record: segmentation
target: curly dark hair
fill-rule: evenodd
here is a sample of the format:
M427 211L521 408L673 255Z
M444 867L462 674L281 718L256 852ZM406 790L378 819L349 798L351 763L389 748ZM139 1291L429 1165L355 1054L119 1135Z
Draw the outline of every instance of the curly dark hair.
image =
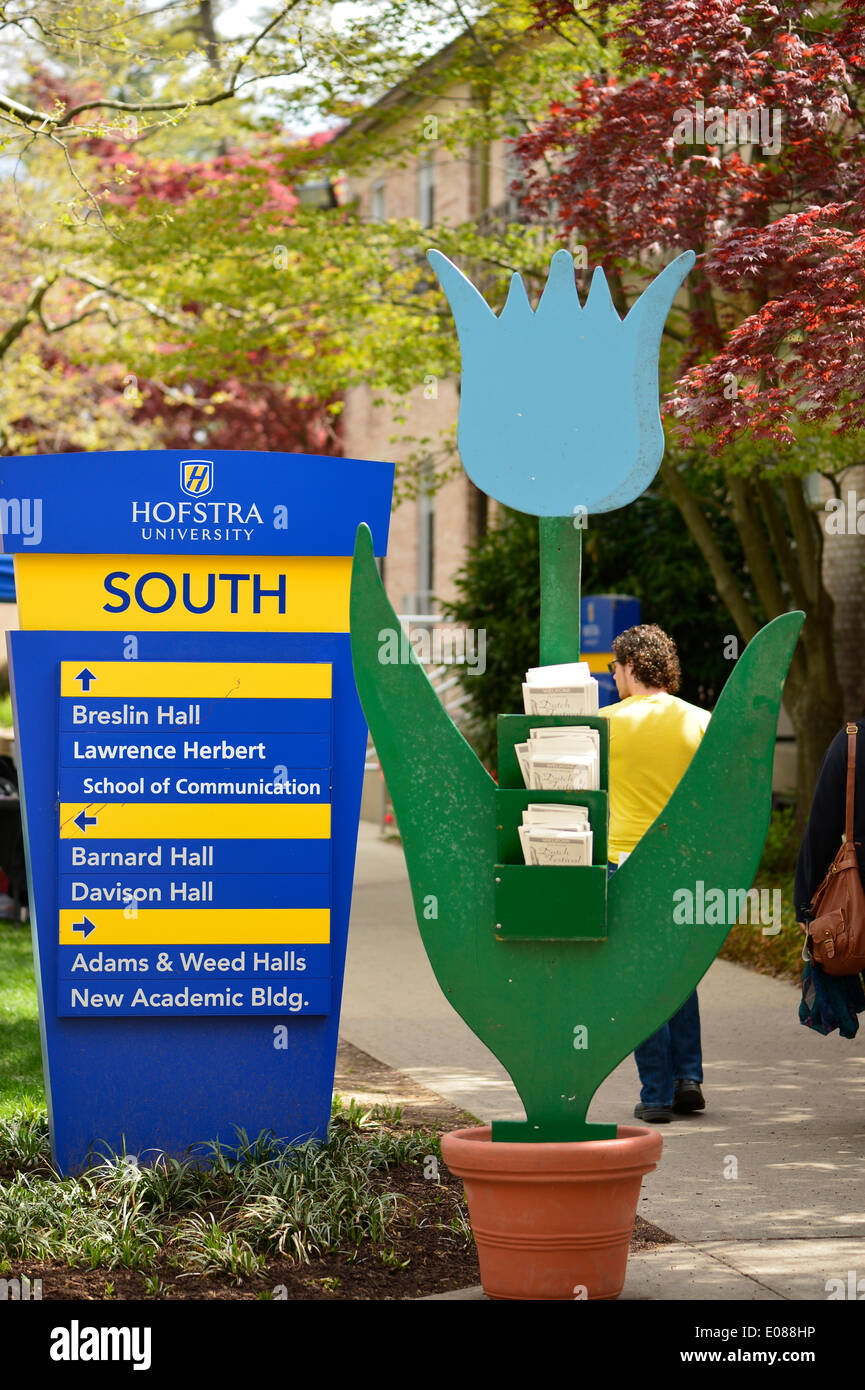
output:
M681 670L676 647L672 638L656 625L649 624L631 627L616 637L612 644L613 654L621 665L631 664L634 678L643 685L660 688L673 695L679 689L681 681Z

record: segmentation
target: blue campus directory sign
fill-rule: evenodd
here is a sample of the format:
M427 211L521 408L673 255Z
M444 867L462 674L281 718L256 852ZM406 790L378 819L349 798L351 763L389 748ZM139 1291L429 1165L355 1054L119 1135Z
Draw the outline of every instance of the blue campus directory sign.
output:
M358 522L370 524L378 555L386 550L393 472L388 463L222 450L200 457L162 451L0 460L5 552L14 554L21 630L9 636L45 1071L55 1158L63 1171L77 1170L108 1151L151 1157L266 1129L294 1142L325 1135L329 1115L366 737L352 673L347 629L351 559Z

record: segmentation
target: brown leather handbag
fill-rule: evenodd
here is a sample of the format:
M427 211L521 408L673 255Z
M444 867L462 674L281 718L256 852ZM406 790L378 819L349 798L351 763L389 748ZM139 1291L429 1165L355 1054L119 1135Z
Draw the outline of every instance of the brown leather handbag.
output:
M809 921L805 928L807 935L807 947L813 960L830 976L852 976L865 969L865 899L853 837L857 725L848 723L846 730L848 737L845 834L843 842L824 879L813 895L809 910Z

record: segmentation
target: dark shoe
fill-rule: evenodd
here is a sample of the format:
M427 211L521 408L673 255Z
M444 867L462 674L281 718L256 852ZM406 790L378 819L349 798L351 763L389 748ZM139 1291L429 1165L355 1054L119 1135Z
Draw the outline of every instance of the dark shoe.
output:
M687 1114L705 1109L706 1103L699 1083L693 1080L683 1079L675 1083L673 1110L678 1114Z
M645 1105L641 1102L635 1106L634 1113L636 1118L652 1123L670 1123L674 1118L672 1108L665 1106Z

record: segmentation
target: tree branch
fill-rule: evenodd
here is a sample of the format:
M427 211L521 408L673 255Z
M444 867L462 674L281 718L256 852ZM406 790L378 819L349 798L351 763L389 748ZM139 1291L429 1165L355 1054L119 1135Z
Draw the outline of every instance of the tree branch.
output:
M62 150L67 170L73 180L80 189L95 212L101 226L110 236L119 241L125 241L107 225L98 200L94 194L84 186L74 167L66 144L58 138L55 132L47 132L48 138Z
M820 563L822 556L822 533L816 520L806 506L801 480L791 475L786 475L781 479L794 536L800 557L800 571L805 579L806 598L812 607L817 603L822 584Z
M743 592L718 543L714 533L683 476L671 462L665 461L661 467L661 475L692 536L711 571L719 596L725 604L742 636L746 642L756 635L759 625L752 614Z
M104 316L113 327L117 327L117 320L109 305L103 304L98 302L101 291L94 291L79 300L76 311L72 317L62 322L54 322L49 319L45 311L44 302L38 306L38 316L40 324L45 334L49 336L65 331L88 318L98 314ZM95 299L97 303L91 307Z
M173 327L186 331L190 329L190 323L174 317L151 300L125 292L109 282L103 281L88 272L68 268L65 272L71 279L77 280L116 299L144 309L149 315Z
M748 568L755 585L759 599L767 618L773 618L789 610L788 605L766 540L766 536L754 510L750 481L738 475L728 474L727 479L736 524L742 543Z
M728 484L733 505L734 517L745 554L745 559L767 619L771 619L788 611L789 607L762 528L754 511L752 485L749 480L737 475L728 475ZM807 647L800 642L793 651L789 673L791 697L798 698L794 693L800 691L808 677Z
M0 110L14 117L29 129L35 126L38 132L54 132L68 127L77 116L87 111L99 109L132 113L165 112L213 106L234 97L242 86L265 77L291 76L302 70L303 65L271 73L255 74L240 83L239 78L243 67L263 39L296 7L298 0L293 0L279 11L251 41L234 67L227 88L209 96L180 100L130 102L106 97L94 98L69 108L61 115L38 110L20 103L5 93L0 93Z
M772 545L784 579L790 590L794 603L805 610L809 602L802 573L792 549L775 489L771 482L765 477L761 477L756 480L755 486ZM798 560L802 561L801 551Z
M34 316L40 316L43 298L55 279L39 276L32 284L30 295L19 315L7 329L0 339L0 359L2 359L11 346L21 335Z

